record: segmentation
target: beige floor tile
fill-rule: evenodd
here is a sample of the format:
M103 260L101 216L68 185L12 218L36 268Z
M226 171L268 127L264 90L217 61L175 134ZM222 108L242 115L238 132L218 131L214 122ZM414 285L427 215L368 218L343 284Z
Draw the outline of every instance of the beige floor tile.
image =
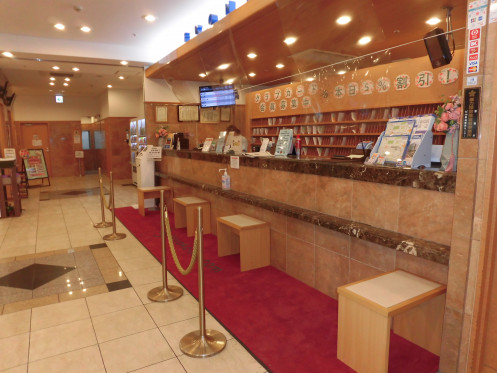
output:
M213 373L226 372L249 373L263 373L267 371L241 346L239 342L233 339L228 341L225 350L216 355L206 359L192 358L185 355L178 356L180 361L188 373Z
M79 299L66 302L58 303L46 306L35 308L32 311L31 330L34 331L43 329L75 321L86 319L90 317L87 305L84 299Z
M94 345L97 343L92 324L90 319L85 319L32 332L30 338L29 361L35 361L58 355L67 352Z
M159 268L151 268L134 271L129 271L125 273L128 279L133 286L138 286L146 284L149 284L162 281L162 270L159 266Z
M189 319L198 316L199 309L198 302L190 295L186 294L174 301L165 303L155 303L146 304L145 306L156 323L160 327L169 324Z
M160 327L162 333L173 350L176 355L178 356L183 354L179 347L180 340L187 334L193 331L199 330L200 328L198 314L197 317ZM216 320L210 314L206 314L205 322L206 324L206 329L216 330L222 333L229 342L234 337Z
M12 368L6 370L2 370L2 373L25 373L28 371L28 367L27 364L25 364Z
M94 295L102 294L108 292L108 289L106 285L99 285L101 286L90 287L85 289L73 291L71 291L64 293L59 294L59 299L61 302L66 301L82 298L88 297Z
M49 237L41 237L37 239L36 246L36 252L40 252L57 250L68 249L72 246L67 235L65 235L60 235Z
M24 364L28 362L29 334L28 333L18 335L2 339L0 339L0 371L5 369L17 367Z
M89 297L86 300L90 311L90 315L93 317L137 306L142 305L141 301L134 290L129 288L125 289L97 295Z
M56 303L58 302L58 296L56 294L38 298L30 299L5 305L4 307L3 314L6 314L19 311L28 309Z
M3 245L0 247L0 258L7 258L31 254L35 253L35 244L22 244L20 245L8 247Z
M142 247L135 246L131 247L126 246L118 247L109 245L111 241L107 242L112 253L115 258L119 261L127 260L137 258L144 257L145 255L145 249Z
M160 268L160 263L153 257L151 255L145 256L125 260L121 260L119 263L121 267L125 272L138 270L150 268Z
M175 357L173 352L161 334L159 330L155 329L146 331L100 344L100 348L107 373L120 372L127 372L152 365Z
M100 269L108 269L115 268L119 267L118 263L114 257L112 256L107 256L109 257L104 257L96 258L96 260L97 264Z
M68 373L98 373L100 372L105 373L105 370L98 346L95 345L55 356L45 359L32 362L29 366L29 373Z
M101 343L140 332L156 328L156 325L143 305L136 307L95 317L92 320L98 342Z
M106 283L121 281L126 280L127 278L123 271L120 267L112 267L114 268L100 269L100 271Z
M0 316L0 339L9 337L20 334L28 333L30 330L31 310L25 310L18 312L4 315Z
M171 373L186 373L186 372L177 358L174 358L169 360L140 369L133 371L133 373L166 373L164 372Z

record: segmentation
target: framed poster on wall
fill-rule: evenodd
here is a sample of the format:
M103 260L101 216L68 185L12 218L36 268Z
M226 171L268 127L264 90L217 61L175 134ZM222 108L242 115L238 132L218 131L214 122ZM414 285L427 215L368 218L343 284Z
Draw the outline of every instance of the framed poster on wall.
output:
M158 105L156 106L155 107L155 122L160 123L166 123L167 121L168 110L167 106L163 105Z
M43 151L43 149L28 149L27 152L23 157L23 161L26 172L27 178L28 180L43 179L49 179L46 163Z
M185 106L178 106L178 120L181 122L186 122L199 121L199 110L197 105L193 106L194 105L187 105L189 106L183 105Z
M211 108L201 108L200 111L200 122L203 123L219 123L220 121L220 111L219 107L213 107Z

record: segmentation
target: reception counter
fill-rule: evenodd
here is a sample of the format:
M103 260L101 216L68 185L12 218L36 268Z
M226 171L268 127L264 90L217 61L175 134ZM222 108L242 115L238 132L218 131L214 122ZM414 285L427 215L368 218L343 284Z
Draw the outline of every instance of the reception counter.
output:
M211 223L220 216L242 213L270 222L271 228L271 265L331 296L336 297L336 288L344 284L394 269L403 269L438 282L446 283L450 244L456 175L452 173L370 166L352 162L334 162L319 160L306 160L240 157L240 169L229 169L230 156L196 151L175 151L165 150L162 160L155 169L163 184L174 187L174 196L194 195L211 201ZM231 179L231 190L221 190L221 168L228 168Z

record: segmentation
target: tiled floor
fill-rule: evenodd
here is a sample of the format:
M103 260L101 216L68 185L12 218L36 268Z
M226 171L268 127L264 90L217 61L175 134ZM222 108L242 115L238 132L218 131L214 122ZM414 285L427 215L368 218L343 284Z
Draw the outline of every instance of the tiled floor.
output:
M228 340L226 349L216 356L205 359L195 359L182 354L179 348L179 340L189 332L198 329L198 303L187 291L179 300L168 303L154 303L147 299L147 291L161 284L161 266L136 239L118 222L116 231L128 235L124 240L104 241L101 237L112 232L112 228L96 229L92 225L101 220L99 197L94 188L98 186L97 175L84 177L52 178L50 187L30 188L29 199L22 201L23 212L20 217L0 220L0 372L16 373L21 372L178 372L263 372L267 371L208 313L206 319L207 327L224 332ZM130 180L115 181L115 207L129 206L136 203L136 189L129 186ZM170 284L180 285L171 277ZM106 221L112 218L107 210Z

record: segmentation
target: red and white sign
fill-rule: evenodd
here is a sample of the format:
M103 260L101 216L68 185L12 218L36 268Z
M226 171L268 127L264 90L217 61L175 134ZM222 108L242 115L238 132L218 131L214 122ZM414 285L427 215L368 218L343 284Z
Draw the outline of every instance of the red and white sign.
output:
M467 73L479 73L479 66L480 52L479 48L481 35L481 28L475 28L469 30L468 35L468 39L469 37L468 43L469 47L467 53Z

